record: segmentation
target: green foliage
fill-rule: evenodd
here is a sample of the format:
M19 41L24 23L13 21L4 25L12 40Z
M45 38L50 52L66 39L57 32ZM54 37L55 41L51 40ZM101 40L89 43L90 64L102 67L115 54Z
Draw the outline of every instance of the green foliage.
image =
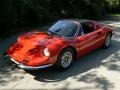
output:
M120 5L119 4L119 0L107 0L108 4L113 7L116 6Z
M103 9L101 8L104 8L104 0L68 0L70 1L66 0L53 0L55 1L51 1L51 6L53 11L57 13L54 13L58 15L56 16L64 16L68 18L69 17L75 18L73 17L80 18L99 18L102 14L103 10L102 12Z
M15 9L11 0L3 0L1 1L0 2L0 22L1 26L0 24L0 30L3 29L5 30L10 28L10 29L16 26L17 19L17 15ZM7 25L7 26L6 27L6 25ZM5 28L4 29L4 27L5 27Z
M120 11L120 0L107 0L107 11L110 13L119 13Z
M105 10L105 5L107 4L109 8L109 0L108 0L106 4L106 0L1 0L0 3L0 30L2 31L0 34L1 35L5 35L8 31L8 33L13 31L10 31L14 29L14 28L21 27L29 26L38 24L41 25L45 25L45 24L50 22L54 20L56 20L62 18L87 18L94 19L99 18L104 15L105 15L106 11ZM19 30L18 32L20 32Z

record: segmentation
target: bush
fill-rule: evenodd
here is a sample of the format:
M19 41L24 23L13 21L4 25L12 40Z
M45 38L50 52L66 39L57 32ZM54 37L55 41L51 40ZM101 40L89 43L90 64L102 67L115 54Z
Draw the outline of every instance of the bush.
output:
M8 33L13 31L14 28L16 28L28 26L37 25L37 24L41 25L45 25L45 24L58 19L63 18L94 18L92 19L98 18L102 16L104 11L104 1L106 0L1 0L0 3L0 23L1 21L0 30L2 31L0 34L0 35L4 35ZM15 32L19 32L21 31L17 31Z
M0 34L3 34L9 30L10 30L16 26L17 20L17 15L15 10L12 4L13 4L11 0L3 0L1 1L0 2L0 25L1 23L0 27L1 33Z

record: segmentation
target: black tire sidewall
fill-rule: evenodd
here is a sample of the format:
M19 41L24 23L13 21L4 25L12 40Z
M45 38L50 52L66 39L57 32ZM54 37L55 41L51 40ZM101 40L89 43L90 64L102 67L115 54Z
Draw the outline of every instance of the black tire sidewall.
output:
M109 32L106 36L104 43L102 47L105 48L109 48L110 44L111 44L111 40L112 34L110 33ZM110 42L108 46L106 44L106 39L109 35L110 37Z
M66 49L62 51L58 57L58 59L56 65L56 69L63 70L64 70L68 69L71 65L75 56L74 53L74 51L70 48L66 48ZM72 53L72 60L68 67L63 67L61 64L61 60L62 54L63 56L65 52L67 52L68 51Z

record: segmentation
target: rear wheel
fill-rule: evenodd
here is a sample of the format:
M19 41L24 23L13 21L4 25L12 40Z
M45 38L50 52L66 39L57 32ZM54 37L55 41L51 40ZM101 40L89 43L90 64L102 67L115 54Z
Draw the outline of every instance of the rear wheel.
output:
M60 70L64 70L68 69L71 65L73 61L74 57L74 53L73 49L69 48L68 48L64 50L63 50L58 58L58 60L56 64L56 68Z
M109 47L111 43L111 39L112 35L111 33L108 33L105 39L104 43L102 47L104 48L108 48Z

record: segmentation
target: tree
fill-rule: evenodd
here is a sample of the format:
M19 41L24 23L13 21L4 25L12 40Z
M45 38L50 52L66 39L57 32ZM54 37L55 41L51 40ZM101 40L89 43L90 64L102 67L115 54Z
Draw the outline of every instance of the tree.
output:
M45 25L47 23L51 22L51 21L63 18L94 18L92 19L98 18L105 14L105 4L106 0L1 0L0 3L0 22L2 22L0 26L1 31L3 27L3 29L4 29L2 33L5 34L5 33L9 33L9 31L15 28L20 27L35 25L37 24L41 25ZM109 0L106 3L111 5Z

